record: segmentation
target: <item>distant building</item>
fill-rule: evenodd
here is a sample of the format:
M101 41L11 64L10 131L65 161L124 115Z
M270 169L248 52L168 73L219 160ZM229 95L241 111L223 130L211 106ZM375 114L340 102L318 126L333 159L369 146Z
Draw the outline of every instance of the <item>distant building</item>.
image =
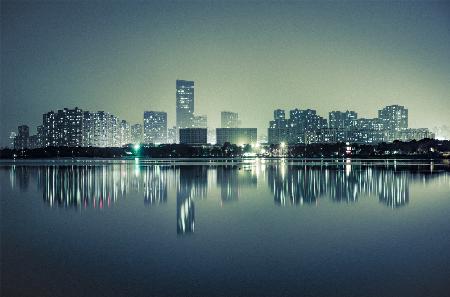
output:
M83 147L91 147L96 145L94 141L94 137L95 119L95 113L92 113L86 110L83 114L83 137L82 144L83 142Z
M131 142L135 144L138 144L143 142L143 129L141 124L136 124L131 126Z
M308 143L310 140L310 135L314 135L315 132L323 128L327 128L327 120L316 114L315 110L308 109L304 110L295 109L290 111L290 118L286 120L284 110L278 109L274 111L274 120L269 122L268 135L268 142L271 144L278 144L282 142L295 144L296 143Z
M179 138L180 138L179 142L183 144L189 144L193 145L200 144L207 144L207 129L205 128L182 128L184 129L179 129Z
M205 115L197 115L199 116L194 116L193 119L192 127L195 128L207 128L207 116Z
M408 110L403 106L395 105L391 105L384 108L378 111L378 117L383 125L384 130L396 131L400 131L404 130L408 128Z
M426 138L434 139L435 138L435 134L429 131L429 129L425 128L414 128L416 129L408 128L410 129L405 129L401 131L395 131L391 130L384 132L386 133L386 137L391 141L397 140L404 141L420 140Z
M173 127L168 129L167 143L173 144L178 142L177 130L175 126Z
M285 120L285 111L280 109L276 109L274 112L274 119L275 121L280 120Z
M39 139L37 134L35 135L33 135L29 136L28 141L28 149L35 149L40 147L39 144Z
M43 136L43 146L60 146L79 147L83 145L83 111L77 107L73 109L65 108L56 112L51 111L43 115L43 128L42 132Z
M239 122L239 118L238 113L234 112L226 111L222 111L221 114L221 128L238 128L240 124Z
M216 144L216 129L208 129L207 142L210 144Z
M355 122L357 119L357 113L353 111L348 111L348 110L344 112L338 111L333 111L329 113L329 128L340 129L350 129L354 128Z
M17 133L15 132L10 132L9 141L9 146L10 148L14 148L15 138L17 135Z
M29 127L26 125L20 125L22 126L18 126L18 133L14 140L14 149L20 149L18 150L26 149L28 148L29 136Z
M148 144L153 143L167 143L167 112L149 111L144 111L144 143Z
M216 142L218 145L222 145L227 142L234 144L240 145L247 144L252 144L257 142L257 128L216 128Z
M120 144L121 146L132 143L131 142L131 128L128 122L124 120L123 119L120 123L119 132Z
M194 110L194 81L178 80L176 82L176 125L178 129L183 128L191 128L193 124Z

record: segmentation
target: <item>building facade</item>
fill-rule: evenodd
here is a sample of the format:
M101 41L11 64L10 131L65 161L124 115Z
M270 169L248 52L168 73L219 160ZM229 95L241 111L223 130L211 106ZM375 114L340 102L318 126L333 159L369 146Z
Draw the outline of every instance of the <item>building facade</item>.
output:
M144 143L149 144L151 143L156 144L167 143L167 112L149 111L144 111Z
M216 144L221 145L227 142L231 144L242 145L249 144L253 144L257 142L257 128L216 128Z
M181 128L183 129L179 129L179 142L182 144L199 145L203 144L207 144L207 129L205 128Z
M191 128L193 124L194 110L194 81L178 80L176 82L176 125L178 129L183 128Z

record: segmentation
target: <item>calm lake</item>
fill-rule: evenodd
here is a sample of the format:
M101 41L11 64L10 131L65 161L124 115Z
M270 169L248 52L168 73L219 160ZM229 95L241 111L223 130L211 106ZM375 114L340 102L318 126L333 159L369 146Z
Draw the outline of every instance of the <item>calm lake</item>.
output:
M450 164L425 161L320 161L264 160L258 159L239 162L119 160L33 161L0 163L1 240L1 296L353 296L450 296Z

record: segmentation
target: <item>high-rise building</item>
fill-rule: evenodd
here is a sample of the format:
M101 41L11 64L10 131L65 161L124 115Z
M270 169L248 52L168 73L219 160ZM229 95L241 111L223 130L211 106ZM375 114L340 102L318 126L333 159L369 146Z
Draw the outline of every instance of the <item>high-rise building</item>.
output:
M95 113L92 113L86 110L83 114L83 140L82 142L84 147L88 147L95 146L94 139L95 117Z
M129 123L125 120L123 120L120 122L119 131L119 137L120 141L119 141L121 146L132 143L131 142L131 131Z
M142 125L140 124L136 124L131 126L131 139L132 143L137 144L142 143L143 139Z
M344 112L338 111L333 111L329 113L329 126L330 128L339 129L350 129L354 128L355 122L357 119L357 113L353 111L348 111L348 110Z
M396 131L400 131L404 130L408 128L408 110L404 106L396 105L390 105L392 106L387 106L382 109L378 111L378 117L383 125L384 130Z
M310 142L310 138L306 135L311 135L320 129L327 127L327 120L316 114L315 110L308 109L304 110L295 109L290 111L290 118L286 120L284 110L279 109L274 111L274 120L270 121L268 132L268 142L272 144L278 144L282 142L291 143L306 143Z
M20 125L22 126L18 126L18 133L14 140L14 149L26 149L28 148L29 136L29 127L26 125Z
M43 115L43 137L44 141L43 146L67 146L74 147L83 145L83 111L77 108L71 109L65 108L56 112L51 111Z
M9 146L10 148L14 148L15 137L17 136L17 133L13 131L11 133L10 131L9 142Z
M59 132L59 146L63 146L76 147L82 146L83 126L83 111L77 108L71 109L65 108L57 111L57 124Z
M176 125L178 129L183 128L191 128L193 124L194 110L194 81L177 80L176 83Z
M167 143L167 112L148 111L144 111L144 143L148 144L153 143Z
M240 124L239 122L239 118L238 113L234 112L226 111L222 111L221 114L221 128L238 128Z
M51 111L44 114L43 113L43 118L44 136L44 145L45 147L54 146L58 146L59 144L59 131L56 120L56 114L52 111Z
M195 145L202 144L207 144L207 129L205 128L182 128L184 129L179 129L179 135L180 141L178 141L182 144L191 144Z
M193 122L192 124L193 128L207 128L207 117L208 116L204 115L193 116Z
M110 115L108 112L102 111L98 111L94 113L94 146L99 147L109 147L111 146L109 133L110 133L109 125Z
M216 142L218 145L222 145L227 142L229 143L238 145L253 144L257 142L257 128L216 128Z

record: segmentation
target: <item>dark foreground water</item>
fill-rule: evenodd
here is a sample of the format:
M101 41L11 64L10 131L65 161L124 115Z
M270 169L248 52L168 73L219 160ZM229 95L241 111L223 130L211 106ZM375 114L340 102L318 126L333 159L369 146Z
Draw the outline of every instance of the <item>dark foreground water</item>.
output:
M368 164L356 162L323 162L311 163L256 160L243 163L157 163L133 161L0 163L1 215L1 296L347 296L450 296L450 173L447 165L426 162L409 164L380 161Z

